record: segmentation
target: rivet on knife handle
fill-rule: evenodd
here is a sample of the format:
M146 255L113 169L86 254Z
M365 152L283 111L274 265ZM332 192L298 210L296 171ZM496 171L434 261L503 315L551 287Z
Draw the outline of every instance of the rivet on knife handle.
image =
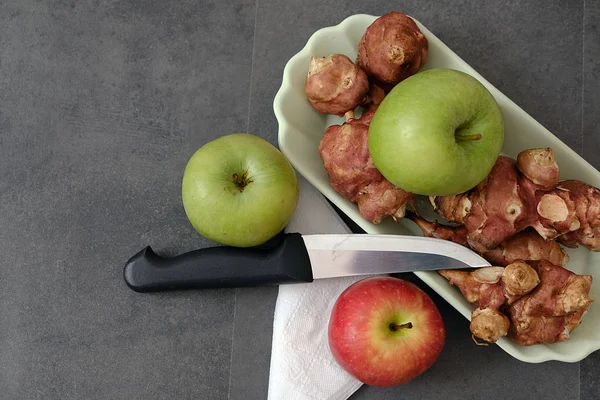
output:
M240 248L223 246L200 249L170 258L159 257L149 246L142 250L127 261L123 272L125 281L132 290L142 292L211 288L225 288L307 282L313 281L310 259L301 235L297 233L284 234L277 245L267 250L258 248Z

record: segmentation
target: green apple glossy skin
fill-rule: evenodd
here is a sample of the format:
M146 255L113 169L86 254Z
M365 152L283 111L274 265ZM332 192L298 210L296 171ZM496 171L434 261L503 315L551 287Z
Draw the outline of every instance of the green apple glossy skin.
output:
M368 145L374 164L387 179L395 185L414 194L440 196L460 193L468 190L480 183L488 175L501 151L504 139L504 126L501 110L490 92L476 79L463 72L447 69L433 69L420 72L396 85L379 106L370 125ZM481 135L480 140L461 140L473 135Z
M425 372L435 363L445 344L446 332L444 322L437 307L431 298L422 290L412 283L399 278L384 276L377 276L360 280L351 285L342 292L333 306L328 327L328 342L331 353L338 364L351 375L362 382L374 386L394 386L410 381ZM410 323L410 328L392 329L392 324L402 325Z
M196 230L205 237L222 244L239 247L248 247L262 244L280 232L288 223L297 205L299 194L298 180L295 171L283 154L266 140L250 134L239 133L223 136L208 143L197 150L189 160L184 172L182 184L182 197L184 208L188 218ZM235 182L236 175L239 180L245 178L245 187Z

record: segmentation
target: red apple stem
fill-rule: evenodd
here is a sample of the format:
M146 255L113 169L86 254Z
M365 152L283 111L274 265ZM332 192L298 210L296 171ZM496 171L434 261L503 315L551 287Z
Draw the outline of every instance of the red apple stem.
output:
M390 323L389 328L393 331L397 331L401 329L411 329L412 327L412 322L406 322L408 323L400 324Z
M347 122L351 121L351 120L355 119L355 114L354 110L350 110L345 113L344 116Z
M475 140L479 140L482 138L481 134L476 134L472 135L455 135L457 140L460 141Z

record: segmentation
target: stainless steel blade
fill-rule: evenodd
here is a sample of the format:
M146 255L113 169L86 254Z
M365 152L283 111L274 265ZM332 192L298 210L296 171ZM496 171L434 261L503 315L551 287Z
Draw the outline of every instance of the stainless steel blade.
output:
M316 279L346 276L368 275L446 269L472 268L490 266L486 260L468 248L446 240L415 236L369 234L325 234L321 235L303 235L304 242L308 250L314 278Z

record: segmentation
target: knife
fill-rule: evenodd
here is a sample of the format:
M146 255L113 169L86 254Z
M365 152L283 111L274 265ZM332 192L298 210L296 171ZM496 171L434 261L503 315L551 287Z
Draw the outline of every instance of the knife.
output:
M415 236L376 234L319 234L303 235L299 233L283 233L268 247L243 248L224 246L212 247L196 250L173 257L165 258L158 255L148 246L130 258L125 264L123 273L126 284L134 291L141 292L212 288L227 288L312 282L316 279L448 269L472 268L490 266L486 260L468 248L450 241L434 238Z

